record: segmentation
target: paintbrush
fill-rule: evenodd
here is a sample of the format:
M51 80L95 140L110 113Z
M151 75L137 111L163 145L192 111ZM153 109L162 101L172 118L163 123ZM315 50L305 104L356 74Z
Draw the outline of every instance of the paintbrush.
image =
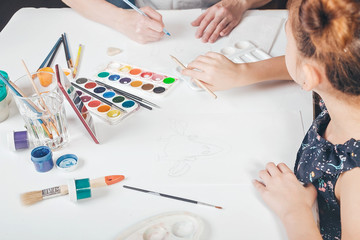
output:
M66 59L68 63L68 68L73 68L73 64L72 62L70 53L68 44L66 34L65 32L63 35L62 33L63 42L65 51Z
M8 81L8 83L12 86L13 90L17 96L24 97L22 98L27 98L27 97L17 85L11 81ZM38 120L41 124L44 130L50 139L53 139L53 137L46 125L47 124L49 124L48 121L42 118ZM38 108L32 101L28 100L23 100L26 101L29 107L34 111L41 114L41 109ZM54 123L53 125L52 121L49 121L51 125L55 128ZM33 132L36 133L36 131Z
M69 193L69 189L68 185L62 185L54 187L45 189L37 191L33 191L25 193L21 195L21 200L23 204L28 206L49 198L66 195ZM93 188L103 187L117 183L125 179L126 178L122 175L111 175L113 176L108 176L90 180L90 187Z
M56 119L55 121L55 117L51 112L45 103L44 99L42 97L40 92L35 84L35 83L23 59L22 62L22 63L27 73L29 79L32 84L33 87L35 91L39 97L41 103L46 112L50 115L50 124L51 124L58 135L59 137L60 135L55 125Z
M216 99L218 97L209 89L199 80L195 78L192 79L202 88L210 94ZM175 57L171 55L170 56L182 69L186 69L186 67Z
M136 102L143 107L148 109L151 110L153 108L145 104L148 104L160 108L159 106L141 98L129 93L114 87L110 85L104 83L97 80L95 80L95 82L109 89L111 89L115 92L128 98L131 99Z
M0 73L0 79L13 91L15 95L20 97L24 97L19 91L18 93L19 88L13 83L9 81ZM23 98L23 100L29 107L33 112L40 114L41 112L34 103L29 100L24 100ZM48 129L45 123L46 122L41 119L38 119L39 122L50 139L53 139L53 137L49 130Z
M75 87L86 93L91 96L108 105L122 111L127 112L125 109L123 109L109 101L89 91L84 88L80 87L80 86L73 82L71 84Z
M67 64L67 65L70 70L71 68L69 60L68 52L66 46L64 35L62 34L61 36L63 45L64 47L64 51Z
M125 91L112 86L104 83L100 81L96 80L94 81L99 84L100 84L112 89L116 92L133 100L138 100L136 101L142 102L154 107L160 108L159 106L147 100L130 93Z
M122 0L127 4L133 9L140 14L146 17L150 18L149 16L133 4L130 1L126 0ZM171 34L164 28L163 27L163 31L166 35L171 36Z
M222 207L209 204L202 202L197 201L185 198L174 196L162 193L151 191L143 189L133 187L125 185L123 185L123 187L129 189L146 193L158 196L164 197L181 201L183 201L195 204L203 205L216 208L219 209L223 209Z
M69 62L72 69L73 67L73 65L71 55L69 49L68 41L67 40L66 34L64 31L64 39L65 39L67 54L68 52Z

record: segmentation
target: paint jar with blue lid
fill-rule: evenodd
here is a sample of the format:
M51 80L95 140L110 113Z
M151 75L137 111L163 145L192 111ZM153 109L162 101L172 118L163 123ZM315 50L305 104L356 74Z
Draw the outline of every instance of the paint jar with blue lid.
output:
M4 121L8 118L9 114L9 109L8 104L6 99L7 95L7 91L6 86L3 82L0 82L0 122Z
M78 165L78 158L76 155L72 154L67 154L58 158L56 162L56 165L58 169L63 171L68 172L75 170Z
M50 148L46 146L40 146L35 148L34 148L31 153L31 159L34 164L37 171L40 172L45 172L50 171L53 167L54 165L52 156L52 152Z
M15 151L23 149L27 149L31 147L33 145L29 138L29 136L26 130L24 131L14 131L8 132L7 137L8 146L10 150Z

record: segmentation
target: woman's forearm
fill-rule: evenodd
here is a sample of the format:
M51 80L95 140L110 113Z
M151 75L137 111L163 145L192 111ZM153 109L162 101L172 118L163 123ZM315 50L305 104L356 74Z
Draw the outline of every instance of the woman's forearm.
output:
M112 4L104 0L89 0L85 1L81 0L61 0L66 4L76 11L80 14L87 18L100 23L106 25L119 31L122 31L119 28L121 19L125 16L123 16L126 12L126 10L119 8Z

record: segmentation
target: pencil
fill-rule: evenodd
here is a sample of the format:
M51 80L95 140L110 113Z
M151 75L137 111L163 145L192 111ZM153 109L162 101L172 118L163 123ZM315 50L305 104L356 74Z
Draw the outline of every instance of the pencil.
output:
M127 112L127 111L121 108L109 101L89 91L84 88L80 87L80 86L73 82L71 84L82 91L95 98L101 101L102 102L103 102L110 106L118 109L119 110L123 110L121 111Z
M138 188L133 187L125 185L123 185L123 187L129 189L146 193L158 196L169 198L181 201L183 201L195 204L203 205L216 208L219 209L223 209L222 207L209 204L202 202L197 201L185 198L174 196L157 192L155 192Z
M127 4L133 9L140 14L146 17L150 18L147 14L142 11L137 7L133 4L127 0L122 0ZM171 34L164 28L163 27L163 31L166 35L171 36Z
M127 92L114 87L110 85L104 83L97 80L95 80L95 82L106 87L107 88L111 89L115 92L128 98L131 99L139 104L145 108L152 110L152 109L149 105L153 106L159 108L160 108L159 106L146 100L139 97L135 95L131 94Z
M80 57L82 48L82 46L83 45L79 44L79 47L77 56L73 72L73 78L75 78L77 73L77 69L79 64Z
M218 97L209 89L199 80L194 78L193 80L201 87L210 94L216 99ZM186 69L186 67L175 57L171 55L170 56L182 69Z
M38 70L44 67L46 64L48 60L53 54L53 53L58 47L61 43L61 36L57 41L56 43L51 50L40 66L38 69Z
M59 44L58 44L53 52L53 53L47 65L47 67L50 67L52 63L59 48L61 44L61 38L59 38L60 42L59 40Z

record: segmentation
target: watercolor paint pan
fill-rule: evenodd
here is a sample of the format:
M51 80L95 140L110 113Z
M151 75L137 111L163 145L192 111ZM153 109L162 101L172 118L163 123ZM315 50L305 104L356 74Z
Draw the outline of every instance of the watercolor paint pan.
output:
M116 124L125 118L131 115L139 109L139 104L134 101L116 93L86 78L80 78L71 84L79 90L76 92L81 92L80 97L81 99L88 109L90 111L105 120L111 124Z
M104 103L97 99L90 96L83 92L81 97L80 97L87 108L91 113L93 113L110 124L116 124L120 122L124 117L124 113L123 111L116 108L112 107L109 105Z
M115 62L110 62L105 69L101 71L96 74L96 79L109 85L134 93L142 93L147 94L153 96L165 96L169 91L178 82L178 78L155 72L138 67L123 63Z
M229 46L221 49L220 52L222 54L235 63L247 63L260 61L272 58L268 53L257 47L249 41L240 41L231 46ZM184 80L188 85L192 89L196 91L204 91L197 84L188 77L181 74L181 67L176 67L175 71L175 75Z

